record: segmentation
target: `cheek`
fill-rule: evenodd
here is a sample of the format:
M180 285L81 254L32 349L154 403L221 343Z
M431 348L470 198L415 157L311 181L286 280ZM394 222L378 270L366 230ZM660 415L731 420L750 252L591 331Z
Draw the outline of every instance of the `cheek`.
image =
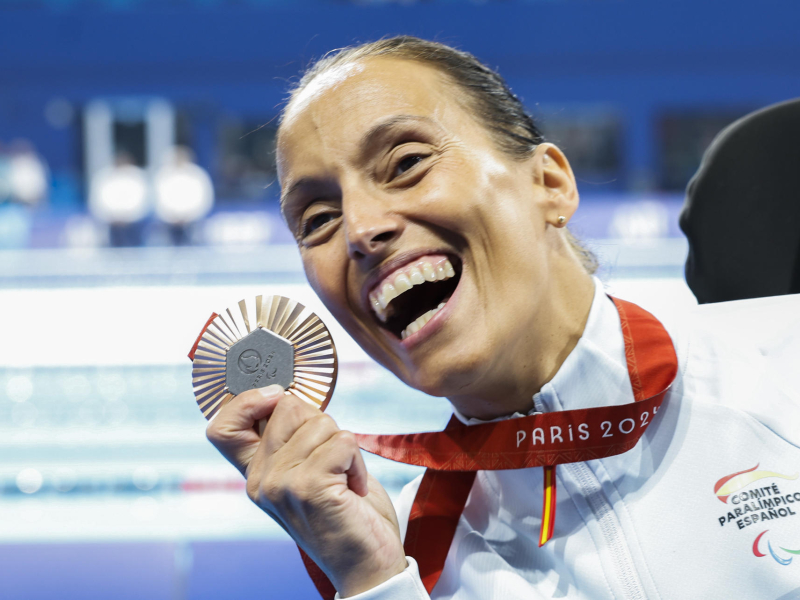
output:
M419 216L423 222L430 223L451 232L466 233L480 224L492 203L492 190L481 185L480 178L474 176L474 168L464 165L448 163L442 161L423 182L425 183L412 191L418 199L414 204L420 207Z
M347 260L342 258L339 253L331 249L314 248L310 250L302 252L304 268L309 284L324 305L347 332L356 337L360 329L354 309L351 303L358 301L358 293L353 290L348 290L347 265Z
M452 231L485 235L496 227L503 232L527 219L529 215L521 215L519 184L517 175L489 153L469 153L465 156L439 162L426 180L424 188L419 190L423 208L429 221Z
M335 252L324 252L319 247L307 250L301 250L301 256L306 276L309 284L326 307L338 319L342 311L342 307L346 305L347 295L345 284L346 279L344 269Z

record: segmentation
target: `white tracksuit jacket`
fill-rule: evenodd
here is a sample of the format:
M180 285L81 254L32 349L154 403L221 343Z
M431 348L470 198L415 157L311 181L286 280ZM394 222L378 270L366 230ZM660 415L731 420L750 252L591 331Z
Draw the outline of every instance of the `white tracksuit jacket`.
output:
M680 372L657 417L633 450L610 458L557 466L557 513L553 540L538 548L542 495L542 468L479 472L461 517L442 574L430 597L435 600L636 599L692 600L735 599L800 600L800 336L800 295L701 306L677 328L664 322L676 346ZM597 282L595 297L583 337L552 380L534 398L535 410L546 412L633 402L617 310ZM429 600L412 557L407 570L368 592L352 597L356 600ZM404 488L397 507L403 535L419 478ZM732 481L715 494L715 485L721 478L756 467L747 475Z

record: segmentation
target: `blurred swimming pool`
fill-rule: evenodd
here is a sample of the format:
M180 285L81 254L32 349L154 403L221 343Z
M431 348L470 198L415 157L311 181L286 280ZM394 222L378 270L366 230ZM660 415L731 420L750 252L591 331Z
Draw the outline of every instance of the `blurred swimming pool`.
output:
M56 577L64 586L98 576L96 565L108 560L105 579L71 598L109 598L103 583L114 586L130 579L124 597L213 597L214 582L197 583L207 576L204 560L219 564L222 556L241 555L238 568L227 562L219 569L263 568L265 555L281 556L284 571L303 577L287 534L246 499L241 476L205 440L205 421L194 403L188 350L209 314L256 294L283 294L297 299L314 309L331 328L341 360L340 378L329 411L343 428L364 432L398 432L440 429L451 414L447 401L413 391L370 360L338 326L304 281L295 248L271 246L224 252L196 248L103 250L76 252L40 250L0 252L0 366L0 577L25 597L45 597L46 586L33 591L23 583L48 555L53 561ZM605 266L601 276L613 293L635 301L670 320L695 303L681 276L685 245L678 239L633 244L610 240L593 242ZM368 467L393 496L422 470L367 456ZM146 577L131 580L135 564ZM290 586L292 597L303 597L299 588ZM237 597L230 586L225 597Z

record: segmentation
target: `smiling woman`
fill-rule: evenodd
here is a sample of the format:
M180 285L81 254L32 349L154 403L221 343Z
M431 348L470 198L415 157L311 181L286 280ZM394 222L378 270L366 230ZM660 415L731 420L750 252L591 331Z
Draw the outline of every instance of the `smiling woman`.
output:
M571 169L560 150L544 141L520 102L499 77L471 56L434 43L405 37L347 50L322 61L301 81L286 109L278 137L278 169L282 185L284 214L298 241L309 281L326 304L371 356L415 388L450 399L465 414L486 419L530 408L532 392L550 378L579 337L594 290L589 273L595 266L567 234L564 225L577 207L578 197ZM514 316L527 320L526 339L514 339ZM497 349L511 342L521 349L513 358ZM442 265L437 278L424 274ZM445 260L454 273L448 277Z
M411 387L449 399L456 414L445 435L406 437L393 454L430 467L425 476L406 487L395 512L382 487L367 473L354 434L340 430L330 417L273 387L242 393L222 408L208 430L209 439L247 476L249 497L282 525L321 569L341 596L369 600L448 598L675 598L720 596L719 581L746 570L747 554L708 553L708 546L685 548L683 528L662 525L666 514L677 514L685 528L714 532L722 549L753 544L719 518L713 482L748 465L754 448L771 471L791 471L800 454L783 440L799 443L800 410L786 402L777 423L769 406L754 411L748 398L766 391L763 339L722 339L718 332L754 319L760 304L719 311L709 324L669 330L637 306L607 298L593 273L597 263L565 229L579 205L578 191L568 160L556 146L544 142L530 116L500 77L467 53L416 38L399 37L339 51L314 65L290 96L278 133L277 160L284 216L297 241L308 280L322 301L362 348ZM791 577L769 577L770 593L764 596L764 582L737 582L737 592L771 598L792 589ZM797 323L797 301L773 301L769 311ZM777 360L796 345L785 326ZM665 548L682 550L682 561L658 561ZM725 573L714 581L706 576L725 554ZM269 418L262 437L253 423ZM752 417L770 426L753 430ZM705 458L712 438L715 459Z

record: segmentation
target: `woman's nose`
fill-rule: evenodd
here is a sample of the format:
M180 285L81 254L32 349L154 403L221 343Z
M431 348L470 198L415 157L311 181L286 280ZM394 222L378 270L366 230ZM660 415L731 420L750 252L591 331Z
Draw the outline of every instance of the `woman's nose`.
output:
M388 251L394 241L399 235L402 229L402 225L398 216L383 211L375 205L371 210L348 211L346 208L344 218L349 258L360 261L368 257L380 257Z

